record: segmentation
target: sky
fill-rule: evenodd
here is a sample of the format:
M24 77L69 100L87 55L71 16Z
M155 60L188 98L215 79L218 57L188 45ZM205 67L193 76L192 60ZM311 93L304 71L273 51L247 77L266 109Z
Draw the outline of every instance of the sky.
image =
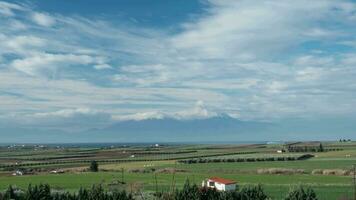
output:
M35 133L26 133L32 130L55 135L60 138L61 131L72 134L90 129L98 129L127 121L157 120L162 119L193 120L227 116L241 121L283 124L286 129L299 129L294 134L309 135L318 132L314 139L324 139L322 132L330 126L337 127L327 138L352 136L356 129L356 54L356 1L346 0L284 1L264 0L260 1L242 0L192 0L186 1L148 0L46 0L6 1L0 0L0 135L3 141L27 142L20 138L12 139L12 133L34 138L41 138ZM302 128L305 123L313 123L313 131ZM296 120L300 126L287 126ZM276 136L272 131L269 136Z

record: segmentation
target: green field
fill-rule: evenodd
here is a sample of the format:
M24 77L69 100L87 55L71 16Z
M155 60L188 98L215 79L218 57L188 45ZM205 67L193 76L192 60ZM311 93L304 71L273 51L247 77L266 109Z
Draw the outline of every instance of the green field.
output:
M26 188L28 184L48 183L57 190L77 191L79 187L89 187L94 184L101 184L109 189L122 188L131 191L141 190L147 192L154 192L156 188L155 176L157 180L157 185L160 191L169 191L172 187L181 188L186 179L199 185L206 178L213 176L219 176L237 181L239 186L262 184L268 195L274 199L282 199L290 189L299 185L309 185L317 192L319 199L328 200L335 200L342 196L352 196L352 175L322 174L313 174L313 170L340 170L349 171L356 162L356 143L340 143L338 151L320 152L313 152L314 157L308 160L292 161L235 162L183 164L176 161L183 159L190 159L202 156L209 159L220 158L255 157L273 157L299 155L304 153L289 153L277 154L275 151L283 147L279 145L193 145L166 146L157 148L149 147L118 147L107 149L86 149L76 148L60 150L53 150L49 149L37 150L32 154L28 151L0 149L0 160L2 167L0 174L0 189L5 190L9 184L22 188ZM256 173L259 169L300 169L303 173L279 174L272 174ZM85 154L89 160L99 160L99 172L86 172L88 165L83 158L74 156ZM17 169L26 170L32 168L32 175L12 176L12 172ZM52 169L65 169L65 174L49 174ZM70 163L62 164L53 164L52 161L70 161ZM334 147L337 143L325 143L325 147ZM122 170L124 170L124 184L118 184L118 181L122 181ZM21 163L31 163L30 166L22 166ZM41 160L38 158L51 158L49 163L47 159ZM255 152L253 153L239 154L242 152ZM106 162L115 158L115 162ZM21 166L11 167L15 163ZM27 157L26 162L21 159Z

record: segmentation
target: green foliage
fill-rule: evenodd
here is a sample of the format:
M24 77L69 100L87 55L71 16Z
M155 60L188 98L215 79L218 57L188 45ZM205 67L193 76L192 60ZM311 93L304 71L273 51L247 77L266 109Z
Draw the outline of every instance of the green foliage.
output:
M196 184L192 185L191 186L189 180L187 180L184 185L182 190L180 191L176 191L175 198L177 200L190 200L199 199L200 194L199 193L199 189Z
M289 192L289 193L285 199L286 200L318 200L318 199L314 190L309 187L305 189L305 188L301 186Z
M6 199L15 199L16 198L15 191L11 185L10 185L8 189L6 191L3 198Z
M210 188L206 187L200 188L196 185L191 185L189 181L187 180L183 187L183 189L179 191L178 190L175 192L174 199L177 200L266 200L267 196L264 192L262 187L260 186L253 186L244 188L240 191L232 191L224 192L218 191L215 189ZM167 198L163 196L165 198L160 198L166 200Z
M91 161L89 170L92 172L98 172L98 163L95 161Z
M108 193L104 190L101 185L95 186L95 185L90 189L80 189L77 194L72 194L67 192L63 193L52 193L50 186L46 184L46 185L41 184L36 186L29 185L29 186L25 193L16 193L14 189L10 186L8 190L2 195L0 193L0 200L133 200L132 194L127 194L125 191Z
M34 200L32 199L41 200L51 200L52 198L51 193L50 186L46 184L46 185L41 184L38 186L33 186L29 185L28 189L25 195L25 199L28 200Z
M305 154L297 156L271 157L253 157L233 158L217 158L211 159L213 158L203 159L204 158L180 160L177 162L181 163L186 164L207 163L223 163L242 162L259 162L278 161L288 161L305 160L314 157L313 155L309 154ZM319 150L322 151L324 150Z
M267 199L267 196L264 191L261 185L257 185L259 186L249 187L242 188L241 192L241 200L263 200Z
M322 144L323 143L320 143L319 148L319 152L324 152L324 148Z

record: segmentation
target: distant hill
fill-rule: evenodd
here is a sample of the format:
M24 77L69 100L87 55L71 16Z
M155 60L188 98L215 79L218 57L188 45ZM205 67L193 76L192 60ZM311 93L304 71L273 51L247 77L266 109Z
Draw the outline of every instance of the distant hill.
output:
M153 141L217 141L222 140L225 138L233 138L235 139L246 134L249 134L249 139L258 139L258 133L272 126L268 123L258 122L243 121L224 115L219 116L203 119L190 119L182 120L171 118L158 119L136 120L121 121L102 129L93 129L86 132L89 137L97 137L100 135L107 137L121 139L127 141L140 141L144 140Z
M281 121L268 122L250 121L245 121L234 118L227 115L219 115L214 117L195 119L179 119L167 117L160 119L130 120L113 122L100 128L81 127L84 129L78 130L66 131L65 127L34 128L26 127L0 126L1 143L11 142L32 143L53 143L64 142L75 143L79 142L83 143L90 142L132 142L136 143L153 142L228 142L251 141L304 141L327 140L337 140L341 137L350 138L354 138L355 133L351 130L356 130L356 126L353 119L338 121L333 119L321 120L308 120L292 119ZM345 131L345 127L350 131ZM340 134L335 137L335 133Z

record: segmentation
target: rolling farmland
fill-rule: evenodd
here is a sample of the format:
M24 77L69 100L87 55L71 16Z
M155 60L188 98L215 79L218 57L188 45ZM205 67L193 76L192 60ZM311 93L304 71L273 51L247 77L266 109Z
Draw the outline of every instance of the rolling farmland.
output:
M30 146L24 147L3 147L0 151L0 189L4 190L10 184L20 188L26 188L28 184L48 183L57 190L75 191L80 187L90 187L94 184L101 184L108 189L117 188L143 191L148 194L155 191L157 186L160 191L170 191L174 181L174 187L178 188L182 187L186 179L199 185L206 178L213 176L223 177L237 181L239 186L262 184L268 195L275 199L283 199L290 189L299 185L307 185L312 187L321 199L337 199L342 196L352 196L352 165L356 163L356 143L323 142L324 152L290 152L276 153L286 147L281 144L221 145L137 145L98 147L59 147L47 146L39 148ZM93 160L99 161L99 172L88 172L89 163ZM281 160L277 158L298 157L305 154L314 156L304 160ZM190 159L199 160L203 159L207 162L187 164L181 162ZM13 176L12 173L18 169L25 173L21 176ZM244 162L228 162L232 159L242 159ZM64 173L53 174L53 169ZM275 158L272 162L265 158Z

